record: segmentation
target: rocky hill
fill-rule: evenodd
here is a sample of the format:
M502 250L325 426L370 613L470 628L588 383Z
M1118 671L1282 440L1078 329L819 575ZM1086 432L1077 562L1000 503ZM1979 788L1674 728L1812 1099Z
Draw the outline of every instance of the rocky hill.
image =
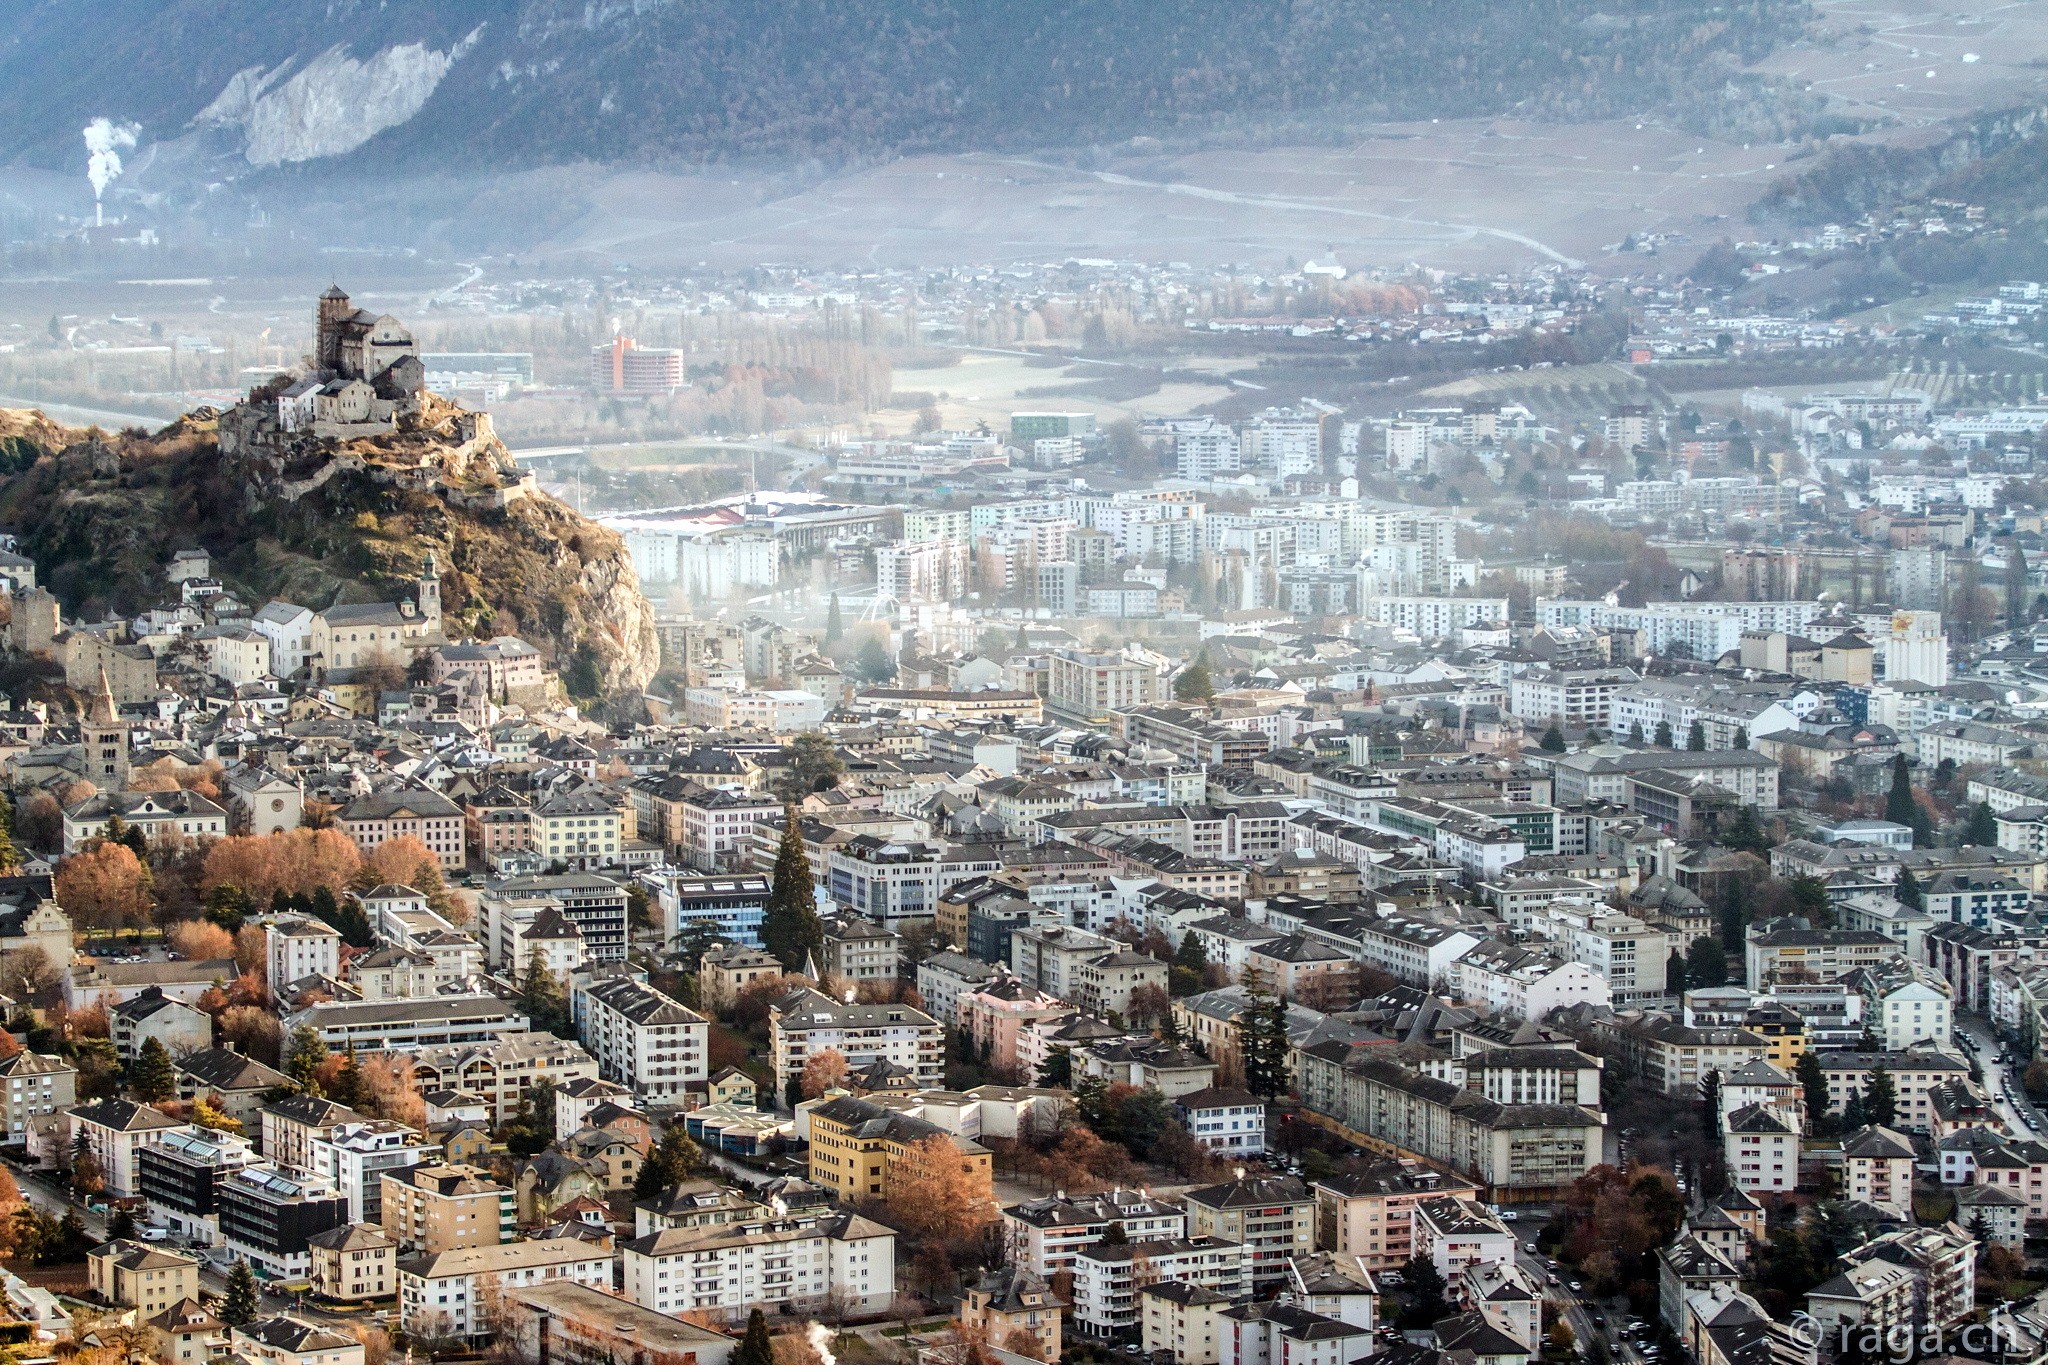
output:
M0 157L83 171L80 129L98 117L136 128L130 179L195 152L260 168L342 159L361 172L407 167L494 169L585 161L654 164L859 158L927 151L1088 146L1146 135L1189 140L1332 137L1359 121L1520 113L1571 118L1638 113L1723 89L1734 71L1799 32L1807 13L1803 0L1632 0L1439 0L1423 6L1372 0L874 0L607 0L336 0L300 7L234 0L25 0L0 51Z
M245 407L222 414L203 408L152 434L135 429L116 434L60 427L37 412L0 410L0 527L14 531L69 615L132 614L164 600L164 568L175 549L205 548L219 577L252 607L276 596L319 609L337 602L391 601L408 595L430 552L440 565L445 629L451 636L517 633L551 656L573 695L631 706L659 663L652 616L620 537L532 487L490 431L488 420L429 395L424 413L389 434L343 440L297 435L285 441L261 439Z

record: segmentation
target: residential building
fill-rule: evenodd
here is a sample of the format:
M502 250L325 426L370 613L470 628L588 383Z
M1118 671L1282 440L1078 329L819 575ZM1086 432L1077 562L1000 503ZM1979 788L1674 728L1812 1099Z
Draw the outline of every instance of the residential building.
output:
M588 1051L597 1059L602 1077L624 1084L649 1103L679 1102L689 1086L708 1077L708 1020L634 977L614 977L587 983L579 981L574 990L579 1035Z
M77 1068L61 1057L22 1051L0 1063L0 1117L4 1117L7 1146L25 1146L29 1127L37 1119L58 1113L76 1102Z
M1191 1238L1110 1243L1099 1242L1080 1248L1073 1262L1075 1323L1080 1332L1104 1337L1141 1329L1139 1291L1152 1284L1181 1283L1208 1290L1234 1301L1252 1293L1252 1284L1246 1247L1217 1237L1199 1235Z
M495 1181L490 1172L475 1166L439 1162L418 1164L384 1174L380 1223L384 1237L407 1253L435 1254L466 1247L494 1245L513 1239L517 1216L512 1188Z
M562 1237L462 1248L398 1261L399 1324L408 1337L419 1340L454 1339L479 1344L490 1337L489 1305L521 1289L565 1280L608 1291L612 1285L615 1255L609 1238Z
M1128 1240L1140 1242L1173 1241L1187 1237L1188 1212L1178 1205L1153 1198L1140 1190L1119 1189L1092 1195L1068 1197L1062 1193L1010 1206L1002 1210L1005 1251L1012 1261L1045 1278L1073 1268L1075 1255L1083 1248L1099 1242L1110 1223L1121 1225Z
M1500 1219L1474 1200L1451 1195L1440 1195L1419 1202L1411 1215L1415 1256L1428 1258L1448 1283L1454 1284L1469 1267L1486 1264L1512 1264L1515 1259L1515 1235Z
M67 1150L81 1144L98 1162L110 1194L123 1198L140 1194L138 1151L172 1135L191 1131L191 1125L171 1118L146 1105L119 1098L104 1098L65 1110L68 1126Z
M310 1237L348 1223L348 1201L326 1180L277 1166L251 1165L227 1175L218 1183L219 1219L222 1245L231 1255L248 1261L264 1278L285 1281L303 1280L311 1274Z
M1228 1183L1186 1191L1184 1198L1190 1221L1190 1237L1219 1238L1245 1247L1246 1268L1255 1289L1284 1279L1289 1258L1315 1250L1316 1202L1306 1186L1296 1177L1251 1178L1242 1176Z
M198 1258L174 1249L126 1239L107 1242L91 1249L87 1255L88 1282L107 1304L137 1308L143 1316L153 1316L184 1300L196 1300L200 1291Z
M904 1069L914 1077L917 1088L939 1089L944 1079L945 1030L927 1014L900 1004L861 1005L836 1001L814 990L800 989L772 1005L769 1012L771 1063L777 1086L784 1087L799 1077L808 1058L827 1049L837 1050L855 1071L880 1060Z
M628 1241L620 1249L625 1296L634 1303L666 1313L715 1313L737 1324L756 1305L812 1314L831 1306L853 1317L882 1313L896 1296L894 1232L858 1214L808 1211L781 1216L769 1213L742 1221L706 1227L665 1229Z
M308 1239L311 1256L311 1283L315 1293L332 1302L353 1303L389 1298L397 1293L396 1245L376 1227L355 1222L317 1234Z

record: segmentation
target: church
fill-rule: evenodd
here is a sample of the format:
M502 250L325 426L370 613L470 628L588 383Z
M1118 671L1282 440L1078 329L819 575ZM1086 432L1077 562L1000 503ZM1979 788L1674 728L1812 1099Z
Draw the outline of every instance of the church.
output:
M325 437L373 435L391 430L400 418L418 411L426 378L413 333L395 318L356 307L337 284L323 293L316 306L313 349L305 372L276 396L279 428L287 432L306 432Z

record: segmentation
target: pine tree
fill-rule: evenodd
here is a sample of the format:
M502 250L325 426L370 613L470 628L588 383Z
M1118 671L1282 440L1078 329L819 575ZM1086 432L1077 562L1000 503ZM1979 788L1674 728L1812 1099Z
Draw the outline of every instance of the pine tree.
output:
M1921 886L1910 868L1901 866L1895 888L1895 897L1905 907L1916 911L1924 909L1924 896Z
M1829 1106L1827 1077L1816 1050L1807 1050L1802 1052L1795 1068L1795 1074L1803 1089L1807 1119L1810 1132L1817 1132L1823 1121Z
M1559 725L1554 721L1542 734L1539 744L1542 750L1553 753L1563 753L1567 751L1567 741Z
M1880 1064L1872 1069L1869 1079L1869 1087L1866 1103L1867 1122L1881 1126L1890 1126L1896 1121L1896 1087L1888 1068Z
M1707 987L1725 984L1727 977L1726 949L1722 941L1711 936L1702 936L1694 940L1688 953L1686 975L1693 987Z
M245 1325L256 1318L259 1308L258 1290L254 1276L247 1259L237 1259L228 1277L226 1291L216 1314L222 1322L232 1327Z
M248 894L237 884L222 882L209 893L204 918L233 934L238 932L254 907Z
M176 1092L176 1073L169 1053L158 1038L150 1037L143 1043L134 1066L130 1086L136 1097L145 1103L156 1104L172 1098Z
M1669 722L1660 720L1656 727L1654 738L1655 746L1663 748L1671 748L1673 736L1672 728Z
M0 793L0 872L11 872L19 866L20 861L18 851L13 838L14 820L14 805L11 798Z
M293 1030L287 1045L284 1069L302 1088L311 1091L315 1089L315 1074L330 1053L311 1021L299 1023Z
M1290 1084L1288 1057L1290 1046L1287 1030L1287 1006L1285 1001L1269 991L1256 972L1249 972L1245 983L1247 1003L1234 1022L1246 1090L1271 1102L1287 1092Z
M1639 719L1632 722L1630 733L1630 742L1636 745L1642 745L1645 741L1645 733L1642 723Z
M1962 844L1971 846L1991 847L1997 844L1997 831L1996 816L1987 802L1979 802L1972 811L1962 834Z
M552 1032L562 1037L571 1026L568 1007L560 982L548 967L541 947L536 943L530 950L520 996L520 1006L536 1031Z
M1852 1132L1867 1125L1868 1120L1865 1102L1861 1090L1851 1092L1844 1105L1842 1124L1845 1132Z
M1739 726L1733 739L1733 748L1737 750L1747 750L1750 746L1750 739L1746 728Z
M1759 824L1753 807L1745 805L1738 809L1734 818L1720 834L1719 843L1732 850L1762 855L1773 847L1773 842Z
M1695 719L1689 727L1687 739L1687 750L1694 752L1703 752L1708 748L1703 723L1699 720Z
M792 972L802 971L806 959L823 962L823 930L817 914L812 871L804 848L797 808L793 804L785 808L785 828L774 865L770 897L760 928L762 945Z
M1924 811L1914 797L1911 781L1909 760L1902 752L1894 757L1891 784L1887 794L1884 819L1913 828L1915 846L1925 846L1930 840L1931 828Z
M828 645L838 642L843 633L840 599L836 590L830 597L824 638L824 642Z
M1177 676L1174 682L1174 695L1178 701L1206 701L1214 696L1214 685L1208 668L1203 658L1198 658Z
M358 1108L365 1100L365 1088L353 1041L348 1044L343 1064L334 1080L333 1091L329 1098L336 1103L352 1109Z
M1073 1083L1072 1051L1064 1047L1054 1047L1048 1051L1045 1060L1040 1066L1035 1082L1040 1088L1070 1088Z
M135 1238L137 1227L133 1214L126 1208L117 1210L107 1226L107 1237L110 1242Z
M761 1309L757 1307L750 1312L743 1340L739 1347L731 1354L730 1365L774 1365L772 1344L767 1324Z

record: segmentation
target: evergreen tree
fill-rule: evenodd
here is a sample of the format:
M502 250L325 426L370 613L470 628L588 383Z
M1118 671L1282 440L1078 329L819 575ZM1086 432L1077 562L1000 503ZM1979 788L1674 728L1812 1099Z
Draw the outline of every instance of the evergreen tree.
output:
M1865 1126L1869 1122L1864 1098L1860 1089L1851 1092L1844 1104L1842 1123L1845 1132L1852 1132Z
M1881 1064L1874 1067L1870 1074L1866 1106L1867 1122L1888 1127L1896 1122L1896 1086L1888 1069Z
M13 838L14 822L14 803L10 797L0 792L0 872L11 872L19 866L20 858Z
M215 886L208 896L204 918L232 934L238 932L254 907L248 894L240 887L232 883L223 882Z
M1738 809L1733 819L1720 833L1719 841L1723 846L1735 851L1765 854L1773 847L1773 842L1767 832L1761 827L1753 807L1745 804Z
M228 1277L226 1292L216 1313L222 1322L232 1327L245 1325L256 1318L259 1310L258 1288L248 1260L237 1258Z
M1036 1076L1036 1085L1047 1088L1069 1088L1073 1085L1074 1077L1071 1051L1064 1047L1053 1047L1048 1052Z
M828 645L838 642L843 633L843 628L839 595L835 590L830 597L824 639L824 643Z
M158 1038L150 1037L143 1043L134 1066L129 1086L136 1097L145 1103L156 1104L172 1098L176 1092L176 1073L169 1053Z
M358 1108L365 1101L365 1088L353 1041L348 1044L343 1065L334 1079L333 1092L329 1097L333 1102L352 1109Z
M1833 906L1825 883L1812 875L1798 875L1789 881L1789 891L1798 914L1816 928L1830 928L1833 922Z
M774 1365L772 1344L767 1324L761 1308L755 1307L750 1313L742 1342L730 1357L730 1365Z
M1178 701L1208 701L1214 694L1214 685L1205 660L1199 657L1174 679L1174 695Z
M1802 1052L1795 1068L1795 1074L1802 1087L1809 1128L1817 1131L1827 1113L1829 1103L1827 1078L1816 1051L1808 1050Z
M301 1088L310 1092L316 1089L315 1074L330 1053L311 1021L303 1021L293 1029L287 1044L284 1069Z
M519 999L521 1011L529 1017L535 1030L549 1032L566 1038L571 1028L568 1005L560 982L547 966L543 949L536 943L530 951Z
M1700 720L1695 719L1691 724L1688 730L1687 741L1687 750L1694 752L1704 752L1707 747L1706 737L1703 724Z
M1672 748L1673 731L1669 722L1660 720L1655 728L1654 741L1657 747Z
M1965 845L1991 847L1997 844L1997 831L1995 814L1987 802L1980 802L1973 808L1962 834L1961 842Z
M109 1242L135 1238L137 1231L137 1226L133 1215L126 1207L117 1210L107 1226L107 1237Z
M1172 961L1169 965L1169 993L1175 998L1196 993L1203 989L1208 962L1205 949L1200 941L1191 931L1186 931Z
M1909 762L1904 753L1896 754L1893 762L1891 784L1887 794L1884 819L1913 828L1916 846L1925 846L1930 840L1931 829L1925 813L1913 795Z
M1553 753L1563 753L1567 751L1567 744L1565 736L1557 723L1553 721L1543 734L1539 742L1542 750Z
M804 846L796 807L792 805L785 808L785 828L774 864L770 897L759 932L764 948L778 958L789 972L801 972L807 959L823 964L823 930L817 914L813 877Z
M1683 953L1672 952L1667 959L1665 990L1668 995L1679 996L1688 988L1688 978L1687 959Z
M1747 750L1750 746L1750 739L1746 728L1739 726L1732 741L1734 750Z
M1246 1089L1269 1102L1286 1093L1290 1083L1288 1060L1290 1046L1287 1031L1287 1006L1284 1000L1271 993L1256 972L1248 972L1245 979L1247 1003L1234 1022Z
M1711 936L1701 936L1694 941L1689 950L1686 967L1686 978L1693 987L1707 987L1723 985L1727 979L1726 951L1723 942Z
M1924 909L1924 896L1921 886L1910 868L1901 866L1895 888L1895 897L1904 906L1915 911Z
M1645 741L1645 732L1640 719L1631 722L1630 741L1636 745L1642 745Z

